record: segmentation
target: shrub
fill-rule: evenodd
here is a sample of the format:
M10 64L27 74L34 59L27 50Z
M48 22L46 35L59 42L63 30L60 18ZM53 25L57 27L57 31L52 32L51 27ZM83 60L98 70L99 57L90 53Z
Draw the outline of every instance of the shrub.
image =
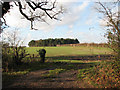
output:
M46 50L45 49L41 49L37 51L39 54L41 60L40 60L43 64L45 62L45 58Z
M79 78L85 80L90 84L91 84L96 87L103 88L120 88L120 62L116 61L117 62L113 61L111 62L103 62L100 64L95 66L93 69L87 70L87 72L83 72L83 73L80 72L79 74Z
M18 46L20 47L2 47L2 65L3 71L8 72L8 70L16 68L16 66L21 65L22 64L22 60L28 55L30 54L27 54L25 47Z

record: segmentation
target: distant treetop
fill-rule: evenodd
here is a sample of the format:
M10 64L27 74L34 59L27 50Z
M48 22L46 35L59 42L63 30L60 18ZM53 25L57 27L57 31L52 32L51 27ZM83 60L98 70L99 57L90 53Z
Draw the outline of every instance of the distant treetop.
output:
M30 46L28 47L33 47L46 46L53 46L65 44L78 44L79 43L78 39L74 39L66 38L68 39L58 38L54 38L56 39L48 38L50 39L46 39L42 40L43 39L37 40L31 40L28 45Z

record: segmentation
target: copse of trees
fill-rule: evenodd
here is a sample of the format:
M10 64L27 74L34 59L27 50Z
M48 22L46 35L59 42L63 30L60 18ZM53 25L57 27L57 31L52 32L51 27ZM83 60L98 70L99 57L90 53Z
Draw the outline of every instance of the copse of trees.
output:
M46 39L42 40L43 39L37 40L31 40L28 45L30 46L28 47L33 47L46 46L53 46L65 44L78 44L79 43L78 39L74 39L66 38L68 39L58 38L54 38L56 39L48 38L50 39Z

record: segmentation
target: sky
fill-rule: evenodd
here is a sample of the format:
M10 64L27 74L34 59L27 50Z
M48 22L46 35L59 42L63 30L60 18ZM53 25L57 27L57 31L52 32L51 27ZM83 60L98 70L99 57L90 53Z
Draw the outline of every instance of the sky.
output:
M13 30L17 30L19 31L19 35L23 40L24 38L24 45L27 46L28 46L29 41L34 40L46 39L51 38L69 38L78 39L80 43L102 43L107 42L107 40L104 36L105 32L104 28L101 25L100 18L99 18L101 15L95 11L94 7L93 9L94 3L95 2L89 2L85 1L81 2L75 2L72 0L70 1L72 2L62 2L61 4L66 8L66 12L62 15L61 16L61 21L53 20L49 19L48 21L47 19L48 25L47 23L39 22L35 22L35 28L39 29L37 30L31 30L30 27L30 22L24 19L21 19L21 14L19 14L19 11L17 7L13 7L10 11L10 12L5 15L6 20L7 24L11 27L5 29L4 32L10 32Z

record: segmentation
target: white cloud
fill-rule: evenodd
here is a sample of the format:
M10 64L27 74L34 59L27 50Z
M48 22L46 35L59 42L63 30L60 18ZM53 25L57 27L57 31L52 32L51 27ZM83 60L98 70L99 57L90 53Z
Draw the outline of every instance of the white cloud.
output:
M104 37L104 35L100 35L100 34L95 34L96 32L88 32L87 34L86 32L80 32L76 34L77 37L81 43L84 43L87 42L87 43L92 43L93 41L94 43L103 43L103 42L107 42L107 39ZM89 33L89 34L88 34Z
M89 25L93 25L97 23L98 22L98 18L97 15L93 14L90 14L87 19L85 23L85 24Z
M29 32L25 38L23 46L28 46L28 44L32 39L32 37L30 33Z
M80 5L78 5L73 7L69 7L67 6L68 11L66 12L68 13L63 14L62 18L61 19L62 21L51 20L51 19L46 20L49 25L45 24L47 23L36 22L36 28L40 28L39 29L47 31L48 30L54 29L56 26L69 25L70 29L71 28L74 26L70 24L72 24L76 22L80 17L80 12L81 14L83 10L87 7L89 3L88 2L84 2ZM70 5L71 3L68 3L67 1L66 5ZM72 4L76 4L74 3L72 1Z
M78 34L75 33L74 30L69 30L65 35L66 38L70 38L74 39L78 38Z
M69 28L72 29L73 27L73 25L69 25Z
M106 27L107 23L105 20L101 19L99 21L100 26L104 27L105 25Z
M73 30L70 30L66 33L69 34L73 34L74 33Z
M75 1L71 0L72 1L68 3L68 2L65 3L66 2L62 2L66 7L68 10L69 11L62 16L62 21L51 20L50 18L46 18L47 23L46 23L39 21L40 22L36 21L34 24L34 28L36 28L40 30L43 30L48 31L53 29L57 26L68 25L70 25L75 22L80 18L80 12L81 14L83 10L88 6L88 2L86 2L84 1L81 5L77 5L73 7L67 7L72 5L70 4L74 4L74 2ZM15 7L14 7L11 9L9 10L11 11L4 16L8 25L12 27L23 28L30 27L30 21L29 21L25 19L20 19L24 17L20 14L19 9L16 5Z
M83 32L75 32L72 30L68 30L70 31L66 33L65 37L69 38L73 38L73 39L77 38L80 42L81 43L94 43L92 42L96 43L100 43L107 42L107 40L102 33L102 36L99 32L97 35L95 31Z
M68 25L72 24L77 21L80 17L80 12L81 14L83 10L87 7L89 3L88 2L84 2L80 5L77 5L73 7L69 8L68 13L64 15L63 19L62 17L62 22L58 24L60 25L64 25L68 24Z
M105 2L114 2L118 0L85 0L87 2L94 2L98 1ZM82 2L83 0L59 0L57 1L64 2L74 2L72 1L77 2Z
M4 16L5 20L6 18L6 22L9 26L14 27L15 27L22 28L20 27L24 28L28 26L29 25L30 25L29 21L25 19L20 19L24 17L20 14L19 9L16 5L15 7L10 9L10 11L6 14Z
M70 31L66 33L65 37L71 38L75 39L76 37L80 42L81 43L92 43L92 42L96 43L100 43L107 42L107 38L104 37L104 34L100 34L100 32L96 34L96 31L80 32L75 32L72 30L70 30Z

